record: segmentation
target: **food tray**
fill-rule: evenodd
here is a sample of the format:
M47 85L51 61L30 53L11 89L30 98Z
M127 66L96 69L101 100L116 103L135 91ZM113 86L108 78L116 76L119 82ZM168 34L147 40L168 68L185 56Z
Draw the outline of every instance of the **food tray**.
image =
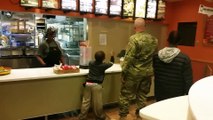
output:
M9 67L3 67L4 69L5 70L0 72L0 76L10 74L11 70L11 68ZM0 67L2 67L1 65Z
M80 72L80 69L68 70L57 70L53 69L53 72L57 74L61 74L72 73L76 73Z

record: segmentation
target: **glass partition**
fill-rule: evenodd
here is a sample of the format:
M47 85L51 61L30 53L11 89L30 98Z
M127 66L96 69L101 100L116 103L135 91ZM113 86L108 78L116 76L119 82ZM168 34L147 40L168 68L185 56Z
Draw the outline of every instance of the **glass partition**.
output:
M35 32L35 24L34 15L30 13L12 12L6 11L2 11L1 14L1 36L6 36L4 37L8 39L7 40L6 45L2 45L2 47L13 47L30 46L34 46Z
M34 56L40 43L43 42L45 32L48 27L53 27L57 28L57 34L56 39L60 44L63 51L66 62L66 64L77 65L79 64L79 53L80 51L79 46L79 42L84 41L88 38L87 35L87 22L86 18L81 18L64 16L52 15L35 14L22 12L0 11L0 59L7 57L13 58L14 56L19 57L25 57Z
M46 19L46 27L52 27L57 28L57 40L60 44L64 52L64 56L67 64L79 64L79 53L80 55L79 42L81 41L85 41L87 37L85 32L86 30L87 23L85 18L78 18L62 16L55 16L55 18L52 18Z

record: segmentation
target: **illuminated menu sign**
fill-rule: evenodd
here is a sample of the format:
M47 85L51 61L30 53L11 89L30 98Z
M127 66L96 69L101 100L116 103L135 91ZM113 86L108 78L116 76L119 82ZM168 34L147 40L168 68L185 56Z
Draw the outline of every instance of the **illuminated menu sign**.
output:
M151 18L152 19L156 18L157 2L157 0L148 0L147 9L147 10L146 18Z
M157 19L164 19L165 17L165 10L166 6L165 1L161 0L159 0L158 6Z
M95 14L108 14L108 0L95 0Z
M123 0L123 17L132 17L134 13L134 0Z
M42 6L43 8L47 8L58 9L59 7L58 0L42 0Z
M61 3L61 8L64 10L68 10L77 11L77 0L62 0Z
M79 0L80 8L80 12L93 12L93 0Z
M146 8L146 1L148 0L136 0L136 4L135 8L136 6L135 11L135 17L140 17L145 18Z
M110 0L110 4L109 15L119 15L120 17L121 13L122 0Z
M38 7L38 0L20 0L20 4L21 6L30 7Z

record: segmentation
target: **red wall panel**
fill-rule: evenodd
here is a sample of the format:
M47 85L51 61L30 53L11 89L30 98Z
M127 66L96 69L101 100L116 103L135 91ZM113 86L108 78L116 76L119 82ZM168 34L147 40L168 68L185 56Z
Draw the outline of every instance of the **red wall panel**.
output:
M178 22L192 22L196 21L197 23L196 38L195 42L195 46L179 46L180 49L185 53L189 55L191 59L198 59L202 61L213 62L213 46L207 46L203 44L204 33L205 25L205 21L207 17L207 15L202 14L198 13L198 11L200 4L202 4L209 7L213 7L213 2L208 2L204 0L182 0L184 1L175 2L171 2L167 3L166 21L168 24L168 31L174 30L178 30L177 29ZM198 65L201 63L193 63L194 81L196 81L200 79L201 75L203 72L203 66Z

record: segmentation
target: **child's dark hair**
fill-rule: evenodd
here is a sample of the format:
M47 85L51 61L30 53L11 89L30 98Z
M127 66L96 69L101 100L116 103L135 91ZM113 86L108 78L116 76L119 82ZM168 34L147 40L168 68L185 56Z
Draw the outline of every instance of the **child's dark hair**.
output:
M171 31L167 40L168 41L170 45L178 45L179 41L180 41L180 37L178 32L176 31Z
M95 54L95 58L96 62L102 63L105 58L105 53L102 51L97 51Z

